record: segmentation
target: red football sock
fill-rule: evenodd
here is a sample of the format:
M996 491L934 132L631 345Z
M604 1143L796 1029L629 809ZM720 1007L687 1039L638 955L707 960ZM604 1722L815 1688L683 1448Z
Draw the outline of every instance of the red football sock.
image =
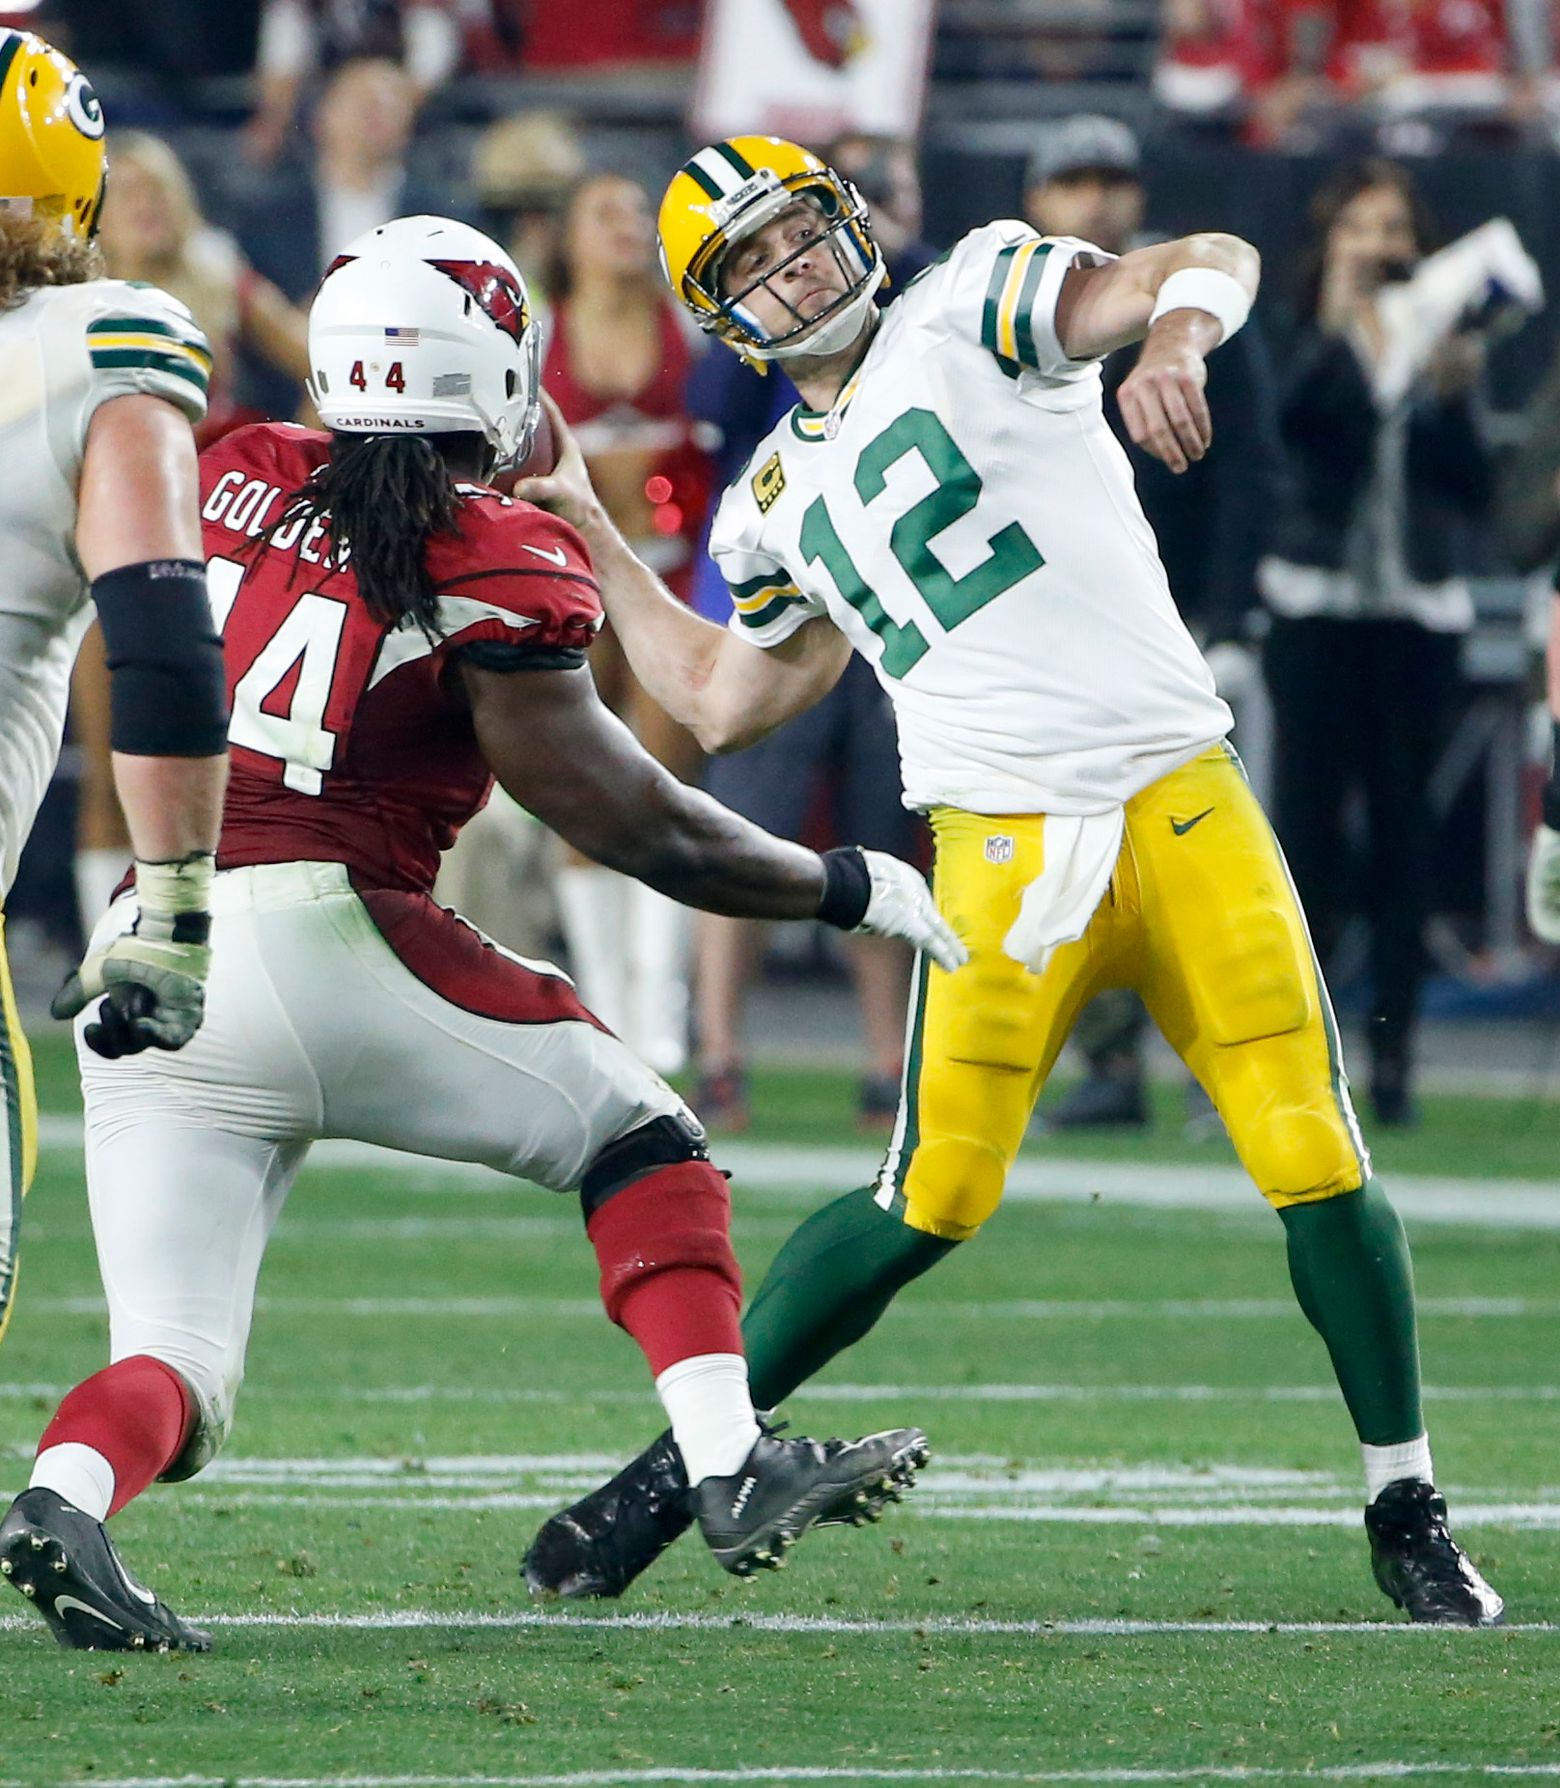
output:
M194 1398L183 1378L173 1368L150 1356L136 1354L105 1368L76 1387L65 1398L39 1441L38 1456L63 1443L77 1443L94 1449L108 1461L114 1473L114 1493L108 1512L111 1516L150 1485L174 1461L186 1443L197 1413Z
M730 1195L724 1178L708 1162L689 1161L661 1167L609 1197L588 1220L587 1229L599 1262L602 1301L610 1318L637 1340L655 1376L684 1359L709 1354L743 1354L740 1326L741 1276L729 1240Z

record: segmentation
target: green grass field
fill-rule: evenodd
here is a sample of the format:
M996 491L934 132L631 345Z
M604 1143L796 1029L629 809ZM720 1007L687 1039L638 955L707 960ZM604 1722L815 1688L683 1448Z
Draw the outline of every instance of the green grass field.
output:
M1290 1302L1278 1221L1238 1186L1226 1147L1181 1141L1170 1098L1153 1135L1086 1146L1033 1140L1005 1209L786 1411L800 1431L843 1432L918 1420L937 1454L915 1497L876 1528L813 1535L783 1574L744 1585L723 1576L690 1536L621 1605L539 1612L526 1599L515 1564L536 1524L660 1426L636 1350L601 1317L576 1206L484 1176L321 1154L296 1190L270 1253L238 1427L224 1459L191 1485L156 1488L115 1523L127 1559L182 1612L218 1624L210 1658L117 1658L60 1652L14 1595L0 1607L0 1782L495 1784L1241 1781L1560 1776L1560 1113L1531 1101L1431 1100L1423 1129L1378 1149L1415 1243L1435 1457L1465 1540L1507 1596L1513 1627L1491 1634L1407 1629L1372 1586L1361 1529L1357 1451L1319 1345ZM38 1431L61 1391L101 1362L104 1334L72 1125L73 1067L52 1041L40 1062L48 1144L32 1199L18 1314L0 1360L0 1493L20 1488ZM849 1131L850 1088L823 1075L765 1076L756 1131L733 1149L738 1245L751 1285L794 1222L874 1154Z

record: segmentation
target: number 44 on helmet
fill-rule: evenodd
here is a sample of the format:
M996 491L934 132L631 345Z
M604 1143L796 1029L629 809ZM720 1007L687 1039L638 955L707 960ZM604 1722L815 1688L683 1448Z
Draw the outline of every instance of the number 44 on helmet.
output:
M398 218L355 239L329 266L309 316L310 392L325 427L343 434L481 432L501 469L550 470L555 456L540 400L539 336L523 278L511 258L491 238L458 221L430 216Z

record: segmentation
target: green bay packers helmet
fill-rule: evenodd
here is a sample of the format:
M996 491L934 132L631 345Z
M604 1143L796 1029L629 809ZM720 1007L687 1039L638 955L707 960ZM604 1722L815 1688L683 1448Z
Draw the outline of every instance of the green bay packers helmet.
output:
M859 334L867 309L887 277L883 259L872 237L867 206L852 185L805 148L774 136L737 136L702 149L674 175L659 209L661 267L676 296L701 327L755 363L836 352ZM778 335L770 335L743 301L762 280L739 292L723 293L720 272L727 250L799 200L817 207L823 231L796 254L827 247L846 276L847 290L833 305ZM780 268L769 268L763 278L771 279Z
M12 29L0 30L0 209L57 221L65 234L86 240L95 234L100 215L106 168L103 111L93 88L73 62L33 33Z

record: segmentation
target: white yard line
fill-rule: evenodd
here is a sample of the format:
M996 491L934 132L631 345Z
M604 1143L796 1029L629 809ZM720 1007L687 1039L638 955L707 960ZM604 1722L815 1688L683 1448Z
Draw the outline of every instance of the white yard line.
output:
M1188 1321L1193 1322L1300 1321L1294 1298L1162 1299L1033 1299L949 1300L912 1295L893 1305L888 1318L897 1322L932 1321L940 1324L951 1318L1048 1322ZM538 1316L603 1321L601 1304L593 1298L553 1298L525 1295L473 1297L351 1297L342 1299L261 1295L256 1309L279 1315L343 1317L369 1319L412 1317L493 1320ZM1419 1316L1486 1320L1553 1319L1560 1315L1560 1299L1517 1297L1423 1298L1416 1303ZM96 1315L104 1312L103 1300L97 1294L29 1299L28 1308L47 1315Z
M824 1382L802 1386L787 1403L972 1403L1017 1404L1183 1403L1336 1404L1340 1395L1335 1385L1223 1386L1199 1384L886 1384ZM529 1386L414 1385L373 1387L268 1383L262 1381L245 1386L245 1401L342 1402L367 1405L437 1404L493 1406L656 1407L652 1391L621 1386L571 1389ZM1454 1403L1560 1403L1560 1384L1424 1387L1427 1401ZM71 1387L67 1382L0 1382L0 1401L59 1401Z
M1352 1532L1359 1526L1361 1494L1357 1483L1329 1472L1226 1462L1178 1463L1022 1462L992 1454L943 1454L927 1469L903 1518L957 1524L996 1522L1146 1529L1326 1528ZM551 1511L595 1486L618 1462L612 1453L583 1452L447 1456L223 1457L208 1470L197 1487L178 1493L182 1507L271 1510L443 1512ZM1545 1488L1521 1500L1499 1498L1483 1487L1464 1486L1456 1498L1461 1525L1523 1531L1560 1531L1560 1502Z
M409 1775L265 1776L254 1775L90 1778L97 1788L645 1788L657 1784L929 1783L972 1782L1026 1785L1036 1788L1097 1784L1103 1787L1208 1782L1361 1782L1466 1776L1495 1779L1560 1777L1560 1763L1518 1764L1387 1761L1368 1764L1279 1767L1211 1764L1178 1768L1114 1767L1015 1771L985 1768L933 1767L752 1766L735 1768L663 1767L523 1775ZM0 1780L0 1788L26 1788L25 1783Z
M1009 1620L929 1615L921 1618L861 1619L781 1613L728 1615L664 1612L609 1615L560 1614L529 1610L499 1613L393 1610L358 1613L291 1613L185 1614L185 1618L205 1627L248 1630L431 1631L569 1629L616 1631L811 1634L853 1637L930 1636L1102 1638L1320 1636L1453 1634L1459 1643L1467 1629L1416 1626L1395 1618L1369 1622L1160 1621L1123 1619ZM1515 1623L1496 1630L1499 1635L1558 1633L1560 1625L1541 1623ZM0 1617L0 1630L38 1630L35 1616L20 1614Z
M1010 1203L1099 1201L1145 1208L1237 1212L1261 1212L1261 1199L1239 1167L1071 1160L1046 1153L1022 1155L1011 1170L1004 1201ZM1409 1221L1560 1230L1560 1192L1552 1182L1503 1178L1462 1179L1444 1176L1394 1175L1387 1182L1396 1206ZM869 1182L879 1166L880 1152L861 1146L780 1145L721 1141L716 1146L717 1163L731 1172L739 1196L742 1188L797 1195L812 1203L825 1188L841 1191ZM317 1143L309 1158L314 1166L373 1170L504 1193L514 1184L487 1168L410 1156L350 1141ZM81 1120L67 1114L46 1114L40 1122L40 1144L46 1149L80 1151Z

